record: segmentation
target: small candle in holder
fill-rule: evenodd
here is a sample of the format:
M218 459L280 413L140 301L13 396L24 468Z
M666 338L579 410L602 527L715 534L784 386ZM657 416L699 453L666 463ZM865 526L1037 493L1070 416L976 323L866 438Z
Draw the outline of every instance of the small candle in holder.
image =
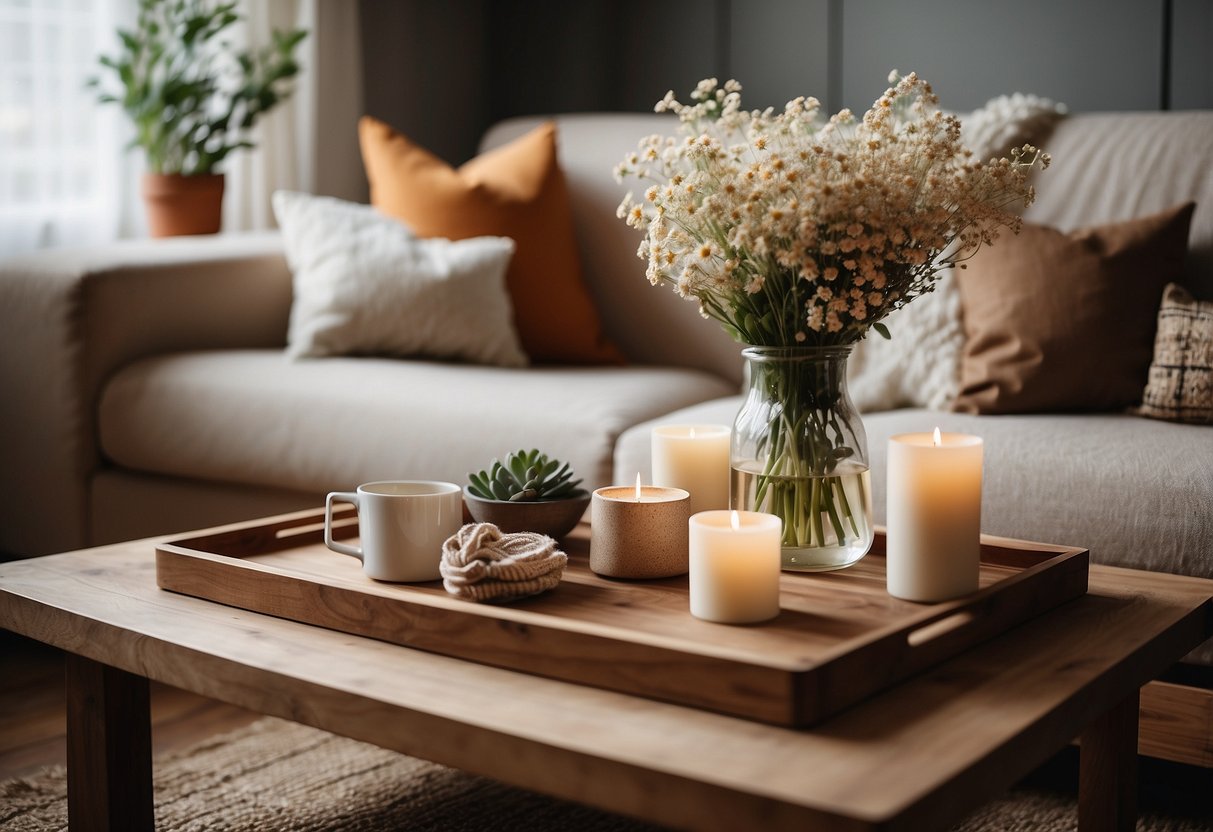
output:
M910 601L939 602L977 591L980 565L980 523L983 455L983 439L972 435L941 433L937 427L933 434L923 433L894 435L889 439L887 469L887 588L890 595Z
M642 485L638 473L635 486L611 486L594 490L591 503L591 541L589 563L591 570L599 575L621 578L662 578L685 574L688 570L688 542L689 494L683 489Z
M782 522L778 516L758 512L721 510L700 513L690 517L690 575L689 579L690 611L695 617L715 622L736 624L760 622L776 617L779 612L779 586L781 563L780 543L782 534Z
M653 428L651 435L652 470L654 485L682 488L691 494L691 513L729 508L730 448L731 428L724 425L692 425L664 425Z

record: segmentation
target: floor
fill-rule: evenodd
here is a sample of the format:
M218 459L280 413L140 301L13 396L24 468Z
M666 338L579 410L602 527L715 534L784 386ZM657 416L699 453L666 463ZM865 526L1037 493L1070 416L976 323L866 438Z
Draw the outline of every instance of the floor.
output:
M0 630L0 781L28 775L47 765L61 764L66 760L64 680L64 664L60 651ZM159 754L190 746L216 734L238 729L260 718L256 713L154 682L151 687L151 700L153 752Z
M0 781L32 774L44 766L64 763L66 752L62 654L57 650L0 630ZM260 717L256 713L161 684L152 683L151 698L153 752L158 755L191 746L213 735L241 728ZM1208 819L1213 831L1213 771L1140 757L1141 810L1182 817ZM1077 749L1067 749L1029 776L1022 785L1071 793L1077 793Z

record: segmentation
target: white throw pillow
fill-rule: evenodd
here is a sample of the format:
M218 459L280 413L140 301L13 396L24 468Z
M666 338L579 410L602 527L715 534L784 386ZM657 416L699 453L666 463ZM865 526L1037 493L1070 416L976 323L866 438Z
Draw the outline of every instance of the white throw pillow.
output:
M501 237L481 237L458 241L418 238L402 223L366 206L326 197L281 191L273 195L273 208L283 235L287 261L293 275L294 296L288 334L287 356L294 358L340 355L387 355L452 359L518 368L528 363L513 323L513 310L505 285L505 273L514 249L514 241Z
M917 299L889 315L885 322L892 337L888 342L872 330L854 351L848 363L848 390L859 412L875 412L905 407L922 407L943 411L959 392L960 366L964 343L959 294L952 269L941 274L932 293Z

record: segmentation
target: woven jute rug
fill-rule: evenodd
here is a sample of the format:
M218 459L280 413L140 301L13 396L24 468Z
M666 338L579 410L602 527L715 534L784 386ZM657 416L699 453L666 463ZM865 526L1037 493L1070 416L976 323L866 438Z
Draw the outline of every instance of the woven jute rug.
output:
M248 727L155 761L156 822L159 830L240 830L309 832L313 830L379 830L533 832L555 830L640 832L657 828L576 804L549 798L282 720L265 718ZM30 778L0 782L0 828L8 832L41 832L66 829L66 770L56 765ZM1043 792L1014 791L970 817L958 829L970 832L1050 832L1076 828L1074 799ZM1203 824L1147 816L1138 828L1147 832L1192 832L1209 829Z

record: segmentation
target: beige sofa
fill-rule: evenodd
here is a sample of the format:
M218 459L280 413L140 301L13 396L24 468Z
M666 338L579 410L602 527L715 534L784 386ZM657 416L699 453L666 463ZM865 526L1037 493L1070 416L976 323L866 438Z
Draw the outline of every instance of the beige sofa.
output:
M437 478L458 481L506 449L535 445L572 462L591 488L648 471L648 429L656 421L732 421L742 372L738 346L671 292L649 286L635 253L638 237L614 216L623 188L612 180L611 167L644 135L670 126L652 115L572 115L559 118L562 162L569 182L585 273L607 329L633 363L623 368L543 367L515 370L408 360L341 358L289 362L283 353L293 290L277 235L239 235L120 244L98 250L49 252L0 265L0 552L27 556L318 505L324 492L379 478ZM876 520L884 520L883 463L888 435L935 426L979 434L987 441L983 528L990 533L1087 546L1095 561L1213 577L1213 428L1174 424L1118 413L980 417L918 409L864 413L871 454ZM1200 297L1213 298L1213 112L1070 115L1044 143L1056 161L1026 218L1067 228L1144 215L1189 199L1196 202L1185 281ZM534 118L501 123L484 138L494 146L526 131ZM1203 692L1180 708L1196 719L1213 718L1213 701ZM1213 665L1213 648L1208 643L1190 659Z
M432 477L458 481L505 449L535 444L571 461L592 487L648 470L648 430L653 420L732 421L741 371L738 347L673 293L648 286L635 253L637 237L614 215L622 190L610 169L643 135L670 127L662 117L645 115L572 115L559 118L561 157L570 187L585 271L607 329L634 363L624 368L539 367L517 370L391 359L345 358L290 362L282 354L291 299L290 278L276 234L240 235L120 244L96 250L48 252L7 263L0 270L0 459L0 550L17 555L37 554L313 505L325 491L385 477ZM1213 576L1213 429L1152 421L1125 414L989 417L914 410L866 414L877 520L883 517L882 459L888 434L935 425L984 435L988 454L984 526L992 533L1088 545L1097 561ZM1186 279L1199 296L1213 297L1213 112L1075 115L1063 120L1046 144L1056 161L1026 218L1067 228L1141 215L1189 199L1197 201ZM534 125L534 118L498 124L485 138L485 146L499 145Z

